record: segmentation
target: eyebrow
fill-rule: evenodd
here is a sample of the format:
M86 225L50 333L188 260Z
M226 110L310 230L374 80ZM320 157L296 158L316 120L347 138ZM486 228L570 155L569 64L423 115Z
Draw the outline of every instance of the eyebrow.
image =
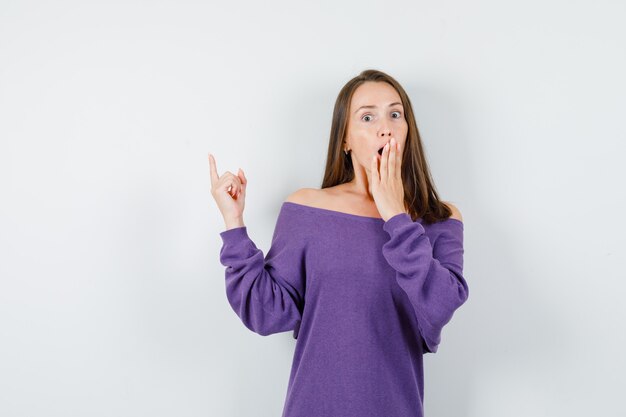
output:
M366 108L377 108L377 106L371 105L364 105L366 106L362 106L355 111L354 114L355 114L360 110ZM396 102L389 104L388 108L389 107L391 107L395 105L402 105L402 103L400 102Z

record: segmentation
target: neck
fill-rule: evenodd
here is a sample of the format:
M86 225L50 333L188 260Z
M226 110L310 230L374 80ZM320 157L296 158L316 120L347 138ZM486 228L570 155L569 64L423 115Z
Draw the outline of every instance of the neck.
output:
M373 203L374 201L373 195L371 189L370 172L361 166L353 158L354 178L350 182L346 183L349 186L350 192L362 198L367 202Z

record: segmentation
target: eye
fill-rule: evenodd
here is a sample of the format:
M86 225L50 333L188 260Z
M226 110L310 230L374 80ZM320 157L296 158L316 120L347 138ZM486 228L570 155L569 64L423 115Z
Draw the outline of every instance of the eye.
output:
M398 114L398 116L394 118L401 118L401 112L397 111L395 111L393 112L392 111L392 116L394 113L397 114Z
M371 117L371 115L367 114L363 116L362 117L361 119L365 121L370 121L371 119ZM370 119L367 120L365 120L366 116L368 118L370 118Z

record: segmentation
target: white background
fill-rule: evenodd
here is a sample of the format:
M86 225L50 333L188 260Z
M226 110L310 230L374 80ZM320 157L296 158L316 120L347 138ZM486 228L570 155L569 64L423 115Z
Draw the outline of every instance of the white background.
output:
M0 13L0 416L280 416L295 342L290 332L262 337L246 329L227 302L219 253L224 222L209 192L208 152L215 154L219 174L243 168L249 180L245 219L251 237L266 254L281 202L297 188L321 186L334 101L343 84L365 68L381 69L396 78L410 94L439 195L462 210L465 227L465 273L471 296L445 328L438 354L426 354L425 415L459 417L624 416L625 371L625 196L620 178L625 178L626 7L622 1L479 1L209 2L203 1L37 2L1 0Z

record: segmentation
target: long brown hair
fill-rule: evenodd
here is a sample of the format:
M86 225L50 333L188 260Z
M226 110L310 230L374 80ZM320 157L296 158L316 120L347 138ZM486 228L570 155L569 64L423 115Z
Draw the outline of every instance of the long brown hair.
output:
M424 154L423 147L410 100L402 86L393 78L387 74L377 70L370 69L364 71L346 83L339 93L335 103L333 114L325 172L321 188L327 188L351 181L354 177L354 170L351 158L342 151L342 145L347 131L349 110L352 97L356 89L366 81L385 82L391 85L398 93L401 99L408 128L404 151L402 157L402 170L401 174L404 188L405 205L413 221L422 218L424 223L428 224L444 220L450 217L452 213L449 207L440 201Z

